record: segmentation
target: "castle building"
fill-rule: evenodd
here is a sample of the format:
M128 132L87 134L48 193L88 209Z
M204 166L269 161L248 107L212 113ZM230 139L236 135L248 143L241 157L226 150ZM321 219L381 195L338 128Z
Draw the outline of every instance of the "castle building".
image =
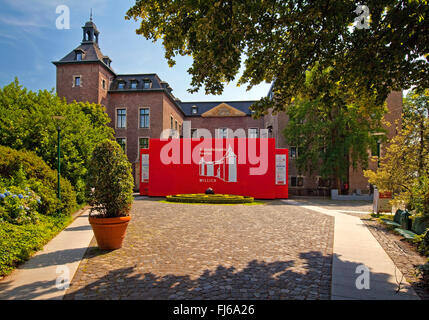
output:
M58 96L63 97L69 102L76 101L89 102L104 105L111 120L110 125L115 131L115 136L119 144L123 147L128 158L132 165L137 190L139 179L139 148L149 148L150 139L159 138L166 129L171 136L182 137L184 121L191 121L191 134L198 129L207 129L215 138L225 138L238 129L243 129L248 138L275 137L277 148L289 148L290 165L289 172L289 194L317 194L323 188L317 175L311 176L299 176L293 161L299 156L299 150L293 146L289 146L282 134L283 128L287 125L288 119L286 113L272 114L254 120L250 106L256 101L209 101L183 102L172 94L172 88L155 73L137 74L118 74L111 66L112 60L101 52L99 45L100 33L91 18L83 27L83 35L81 44L61 59L52 63L56 66L56 88ZM391 120L399 118L402 110L402 93L391 94L388 100ZM349 177L350 188L365 189L368 184L362 173L351 169ZM218 169L213 174L225 175L223 165L217 164Z

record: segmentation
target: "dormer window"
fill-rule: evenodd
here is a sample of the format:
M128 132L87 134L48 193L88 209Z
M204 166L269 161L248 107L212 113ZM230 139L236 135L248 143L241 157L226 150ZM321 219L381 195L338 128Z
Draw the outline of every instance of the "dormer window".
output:
M77 52L76 55L76 61L82 61L82 52Z
M144 80L143 84L143 88L146 89L152 88L151 87L151 81L149 80Z
M118 89L124 89L125 87L125 81L122 81L118 82Z
M133 89L137 89L137 84L138 84L137 80L132 80L130 84L132 90Z
M198 107L194 105L193 107L192 105L192 114L197 114L198 112Z

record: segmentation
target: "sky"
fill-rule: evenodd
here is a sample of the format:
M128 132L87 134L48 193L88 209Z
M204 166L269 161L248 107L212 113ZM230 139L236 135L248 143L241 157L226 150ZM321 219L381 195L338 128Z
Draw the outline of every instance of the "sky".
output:
M183 101L214 101L257 100L267 95L271 84L263 83L246 92L246 86L236 87L237 79L233 82L226 85L222 95L205 95L203 87L199 92L191 94L186 90L190 88L191 76L186 72L192 64L192 57L177 57L175 66L170 69L164 56L164 50L160 41L155 43L135 33L139 23L132 20L125 20L125 12L136 2L133 0L0 0L0 86L2 87L12 82L16 76L23 86L34 91L46 89L55 89L56 71L52 61L58 61L78 46L82 40L82 26L89 20L90 10L93 9L93 20L100 32L99 43L101 51L112 59L112 67L117 74L157 73L162 80L168 82L173 90L173 94ZM70 11L70 29L57 29L57 19L62 12L55 13L58 5L66 5Z

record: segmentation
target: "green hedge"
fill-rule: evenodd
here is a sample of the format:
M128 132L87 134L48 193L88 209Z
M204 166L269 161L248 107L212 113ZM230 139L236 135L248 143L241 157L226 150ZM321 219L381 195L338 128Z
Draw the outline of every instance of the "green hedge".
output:
M59 232L63 229L72 221L72 217L64 215L56 216L48 216L40 215L39 220L37 224L33 224L17 225L5 222L0 223L0 276L4 276L10 272L20 263L26 260L36 251L40 249Z
M41 199L41 203L39 209L39 213L50 215L55 214L58 210L64 213L69 214L76 206L76 194L70 182L64 178L61 178L61 202L57 198L57 171L52 169L39 157L33 153L28 151L20 151L4 146L0 146L0 177L4 183L23 188L28 187L38 195ZM1 193L5 190L0 190Z
M223 204L231 204L250 203L254 202L254 197L249 197L236 195L218 194L178 194L176 195L170 195L166 197L166 200L170 202L193 203L202 203Z

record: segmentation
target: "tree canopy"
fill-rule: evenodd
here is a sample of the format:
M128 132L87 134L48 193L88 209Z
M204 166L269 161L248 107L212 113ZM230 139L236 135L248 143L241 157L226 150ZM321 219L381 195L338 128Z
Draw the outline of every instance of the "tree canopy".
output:
M381 190L395 192L397 200L404 201L413 209L415 209L419 212L429 216L429 88L419 94L411 90L404 101L404 110L402 118L402 130L390 141L385 155L381 158L380 167L376 172L369 170L365 171L365 176L369 178L370 183L375 185Z
M0 90L0 144L19 150L23 149L34 152L44 160L53 169L57 169L57 126L61 127L61 172L73 185L78 195L79 202L84 201L87 168L95 145L106 138L113 139L113 130L106 125L111 121L103 106L89 103L75 102L68 104L65 100L46 90L36 92L28 91L19 84L18 79ZM52 116L65 116L64 120L54 120Z
M385 105L378 105L375 98L371 101L367 99L367 104L363 105L356 103L347 102L347 98L340 89L340 85L332 81L331 77L336 75L332 67L320 71L320 66L316 66L312 70L308 71L304 83L306 90L306 94L295 100L289 107L287 111L289 118L288 126L284 130L285 137L289 145L298 147L298 156L295 162L300 173L311 173L316 171L324 178L329 178L333 183L334 188L340 189L340 181L347 181L349 166L366 168L368 164L368 153L376 144L376 137L372 134L383 132L382 119L386 109ZM319 91L322 86L323 90Z
M365 2L370 14L369 28L356 28L352 25L358 17L356 1L338 0L331 1L271 0L232 1L202 0L165 1L153 0L138 0L128 11L125 18L142 21L136 33L154 41L162 39L169 65L173 67L175 55L191 55L194 62L188 71L192 76L190 92L195 92L204 87L207 94L221 94L225 84L236 78L243 63L244 71L239 80L239 85L248 84L248 88L263 82L274 82L273 91L277 99L264 98L254 106L256 117L266 113L269 108L273 108L274 112L284 110L297 95L304 94L306 72L319 63L322 71L331 66L336 70L335 81L346 94L348 101L365 100L368 95L375 95L380 106L385 100L390 91L415 86L427 89L429 82L428 48L429 44L429 7L426 0L369 0Z

